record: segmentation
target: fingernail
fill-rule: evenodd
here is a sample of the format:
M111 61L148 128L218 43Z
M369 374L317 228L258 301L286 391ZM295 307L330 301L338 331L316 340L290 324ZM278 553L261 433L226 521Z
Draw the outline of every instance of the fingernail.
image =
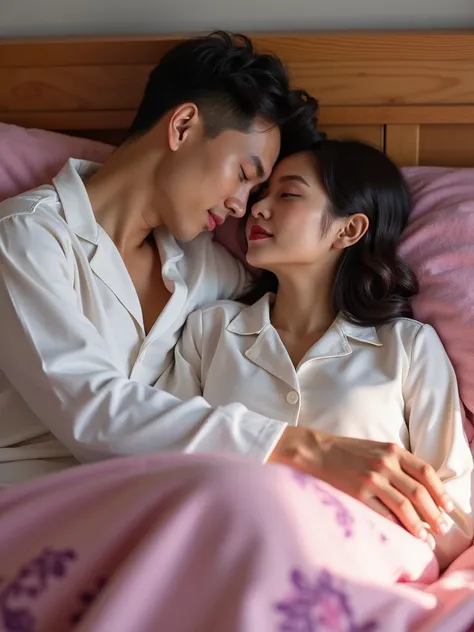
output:
M446 511L449 513L453 512L454 510L454 505L452 501L450 499L446 498L444 502L444 506Z
M417 531L417 537L423 540L426 540L428 537L428 532L422 527L420 527Z
M448 524L443 520L439 523L438 530L441 535L445 535L448 532L449 528Z

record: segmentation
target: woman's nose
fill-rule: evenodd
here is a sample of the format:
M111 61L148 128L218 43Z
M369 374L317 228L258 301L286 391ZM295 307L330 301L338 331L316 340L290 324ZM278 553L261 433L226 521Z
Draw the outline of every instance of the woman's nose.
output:
M251 209L251 213L254 218L258 218L259 217L265 219L269 219L271 214L269 202L268 198L263 198L253 204Z

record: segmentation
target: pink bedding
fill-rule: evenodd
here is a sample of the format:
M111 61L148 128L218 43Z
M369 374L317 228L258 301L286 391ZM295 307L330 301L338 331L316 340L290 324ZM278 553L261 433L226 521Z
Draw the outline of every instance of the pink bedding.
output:
M2 583L0 589L0 627L5 632L225 632L466 632L474 622L474 552L469 550L438 580L438 566L429 547L358 502L323 483L281 466L266 466L222 458L172 455L121 459L73 469L12 488L0 495L0 552Z

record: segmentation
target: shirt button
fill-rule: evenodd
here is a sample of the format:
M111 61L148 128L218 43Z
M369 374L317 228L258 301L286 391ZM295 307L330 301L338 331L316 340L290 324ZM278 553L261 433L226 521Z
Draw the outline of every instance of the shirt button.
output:
M287 393L286 399L288 403L293 405L298 403L299 399L299 396L297 392L295 391L291 391Z

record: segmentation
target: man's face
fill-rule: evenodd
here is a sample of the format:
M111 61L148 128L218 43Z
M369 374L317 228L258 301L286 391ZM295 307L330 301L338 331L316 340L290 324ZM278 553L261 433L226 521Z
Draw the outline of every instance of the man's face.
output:
M242 217L245 213L249 194L254 187L267 179L277 159L280 147L280 130L263 119L256 119L248 132L225 130L215 138L205 138L202 124L194 126L176 150L169 152L169 158L160 166L158 188L162 203L161 220L175 237L184 241L191 240L203 231L212 230L229 216Z

